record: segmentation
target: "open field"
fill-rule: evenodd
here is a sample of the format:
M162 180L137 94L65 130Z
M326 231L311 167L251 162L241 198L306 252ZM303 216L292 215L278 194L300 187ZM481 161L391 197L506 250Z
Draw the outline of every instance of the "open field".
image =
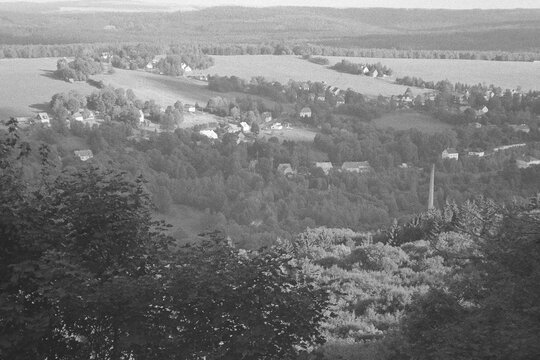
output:
M57 58L40 58L36 59L0 59L0 78L2 86L0 90L0 119L5 119L11 116L30 116L39 111L45 111L52 96L56 93L74 90L82 94L89 94L97 89L84 82L70 83L56 79L51 75L56 68ZM101 80L106 84L127 89L133 89L137 97L143 100L155 100L157 104L164 106L173 105L178 99L184 103L199 104L203 107L211 97L218 96L233 98L247 95L239 93L229 93L225 94L211 91L207 89L207 83L196 80L179 77L175 78L146 72L115 69L115 73L111 75L98 75L91 77L97 81ZM206 122L207 119L193 119L188 115L183 127L187 124ZM267 106L271 108L277 103L264 99Z
M286 83L291 79L298 81L324 81L330 85L345 89L350 88L368 96L377 96L381 94L385 96L395 95L404 93L407 87L390 83L391 79L375 79L365 76L361 76L337 72L326 67L306 61L296 56L285 56L263 55L252 56L248 55L238 56L213 56L216 65L208 69L195 72L205 74L235 76L248 80L256 76L262 76L270 80ZM419 89L415 93L423 92Z
M452 129L451 125L442 122L427 115L418 113L414 111L401 111L395 113L387 114L380 118L373 120L372 123L379 128L393 128L397 130L419 129L417 130L427 133L437 133L448 129Z
M375 63L380 62L394 70L393 78L397 77L412 76L420 77L427 81L436 81L448 79L452 84L457 82L474 85L479 83L492 84L503 88L516 89L519 85L524 90L540 90L540 62L505 62L474 60L419 59L362 58L351 57L346 60L357 63ZM343 57L327 57L332 65L344 59Z
M51 76L53 71L56 70L56 58L41 58L37 59L0 59L0 119L5 119L14 116L31 116L37 112L46 110L47 105L53 94L60 92L66 92L70 90L75 90L83 94L88 94L96 89L84 82L79 82L71 84L67 82L58 80Z
M244 55L240 56L213 56L216 64L202 73L225 75L235 75L241 78L249 79L254 76L261 75L269 79L284 83L291 79L302 81L325 81L329 84L345 89L350 88L369 96L399 94L404 92L406 87L393 84L395 77L412 76L421 77L425 80L437 81L447 79L453 82L460 82L470 84L484 83L497 85L506 88L515 88L520 85L524 90L535 89L540 91L540 63L524 62L501 62L474 60L407 59L371 58L345 58L351 62L366 63L373 63L380 62L394 70L394 75L386 79L374 79L364 76L340 73L323 66L311 63L296 56L259 55L255 56ZM327 57L332 65L342 60L345 57ZM416 89L417 93L422 90Z

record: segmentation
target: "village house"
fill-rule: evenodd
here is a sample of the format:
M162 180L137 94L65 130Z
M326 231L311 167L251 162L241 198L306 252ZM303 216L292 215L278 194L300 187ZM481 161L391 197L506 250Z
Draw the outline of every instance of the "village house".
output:
M480 118L489 112L489 110L486 105L482 108L477 110L475 110L475 116L476 118Z
M82 161L86 161L92 158L93 158L93 154L91 150L87 149L88 150L78 150L74 151L74 154L79 157L80 160Z
M369 73L369 68L367 66L363 65L360 70L362 74L364 74L365 75Z
M306 107L302 108L299 115L300 115L300 118L308 118L312 117L312 112L310 108L309 107Z
M495 152L502 151L510 149L519 147L523 147L526 146L526 143L518 143L520 144L515 144L507 145L496 147L492 150Z
M279 164L277 168L277 172L282 174L283 175L288 177L296 174L296 171L293 170L291 164L289 163L281 163L283 164Z
M485 156L485 151L479 149L475 149L467 152L467 154L468 156L483 157Z
M282 130L283 128L282 124L278 122L273 124L272 123L271 128L273 130Z
M35 122L38 123L48 126L50 126L50 119L48 114L44 112L39 112L41 113L38 113L35 119Z
M213 140L217 140L218 138L218 137L217 133L213 130L201 130L199 133L204 136L208 138Z
M345 100L342 96L338 96L336 100L336 106L340 106L345 104Z
M196 111L196 107L193 105L189 104L185 104L184 106L184 110L188 112L189 113L195 113Z
M316 162L315 165L315 167L322 169L325 175L327 175L333 168L333 166L331 162Z
M513 131L518 132L528 133L530 132L530 128L529 126L525 124L515 125L511 124L513 125L509 125L509 126Z
M444 150L441 155L442 157L442 159L453 159L458 160L459 158L459 153L453 148L448 148Z
M192 70L192 68L188 65L182 62L181 65L182 70L185 72L191 72Z
M379 76L379 73L377 69L374 69L370 76L373 78L375 78Z
M317 97L317 101L323 102L326 101L326 98L324 94L319 94Z
M359 173L366 173L371 171L371 167L368 161L365 161L361 162L345 162L343 163L341 168L343 171Z
M245 122L241 122L240 125L242 129L242 132L245 133L249 133L251 130L251 126Z
M518 168L522 169L527 168L534 165L540 165L540 159L535 158L531 156L526 156L516 160L516 164Z

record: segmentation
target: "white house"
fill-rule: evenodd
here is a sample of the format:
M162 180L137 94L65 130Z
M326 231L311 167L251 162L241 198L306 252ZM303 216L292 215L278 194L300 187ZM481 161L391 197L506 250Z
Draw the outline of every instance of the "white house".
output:
M76 154L74 155L78 156L81 161L86 161L92 158L93 158L93 154L91 150L78 150L73 152Z
M371 77L375 78L378 77L379 73L377 69L374 69L372 73L371 72Z
M451 148L448 148L444 150L441 155L442 157L442 159L453 159L458 160L459 156L459 154L455 149Z
M35 121L38 123L44 124L45 125L50 126L50 119L48 114L44 112L41 112L37 114Z
M245 122L241 122L240 125L242 129L242 132L245 133L249 133L251 130L251 126Z
M282 124L278 122L279 123L275 123L271 125L271 129L274 130L279 130L283 129L283 128Z
M189 112L190 113L195 113L196 111L196 109L194 105L186 104L184 106L185 111Z
M214 139L214 140L218 139L218 137L217 133L213 130L202 130L201 129L200 134L205 136L210 139Z
M305 107L301 109L300 113L300 117L303 118L308 118L312 117L312 112L310 108L309 107Z

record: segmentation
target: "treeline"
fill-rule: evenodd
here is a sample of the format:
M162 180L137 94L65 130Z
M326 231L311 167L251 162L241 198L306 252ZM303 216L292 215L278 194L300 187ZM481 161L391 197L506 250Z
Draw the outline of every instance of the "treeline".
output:
M148 64L152 65L151 69L154 69L164 74L172 76L176 76L184 74L187 65L192 69L206 69L214 64L213 59L204 53L196 46L171 45L167 47L151 44L138 44L136 45L125 45L117 47L105 47L97 49L96 57L105 54L112 56L111 62L114 67L134 70L141 69L145 69ZM167 56L158 58L157 57L165 54Z
M57 69L55 72L55 76L60 79L68 81L87 81L91 75L99 74L103 72L103 68L101 64L88 57L77 57L72 61L68 62L65 58L59 59L57 62Z
M331 68L337 71L357 75L364 75L376 77L388 76L392 75L393 71L389 68L385 66L380 63L372 64L367 64L353 63L346 60L342 60L342 61L335 64Z
M294 55L318 58L325 56L380 58L431 59L452 59L498 61L522 61L527 62L540 60L540 53L536 52L475 51L402 49L360 48L354 46L348 47L335 47L311 44L280 43L254 43L250 44L194 42L166 45L162 40L151 43L122 43L118 45L111 43L89 43L46 45L0 45L0 58L72 57L88 55L89 53L96 54L125 47L136 47L156 48L151 53L160 54L166 53L170 47L172 54L178 54L174 49L181 48L191 49L185 54L192 53L194 48L207 55ZM152 59L141 54L141 58L145 59L146 63L133 59L141 68ZM197 63L197 59L190 59L190 63ZM205 68L203 64L196 65L196 67ZM122 68L128 68L124 64Z
M329 61L327 58L321 57L313 57L309 55L303 55L303 59L304 59L310 62L320 65L329 65Z

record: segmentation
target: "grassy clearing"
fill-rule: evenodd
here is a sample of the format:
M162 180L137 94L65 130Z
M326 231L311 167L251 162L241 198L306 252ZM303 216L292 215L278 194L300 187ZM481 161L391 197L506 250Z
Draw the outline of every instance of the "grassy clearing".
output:
M214 66L201 72L205 74L214 74L231 76L234 75L248 80L256 76L263 76L267 79L286 83L291 79L298 81L325 81L330 85L337 86L343 89L351 88L368 96L377 96L380 94L387 96L404 93L407 87L394 84L388 79L375 79L365 76L361 76L337 72L325 66L318 65L307 61L295 56L286 56L260 55L254 56L245 55L241 56L213 56L216 62Z
M454 83L458 82L472 84L484 83L488 85L493 84L500 87L514 89L521 85L523 90L540 90L540 63L524 62L505 62L474 60L421 59L364 58L352 57L346 60L357 63L373 63L380 62L394 70L393 78L397 77L412 76L420 77L427 81L437 81L447 79ZM327 57L332 65L341 61L344 57Z
M83 94L88 94L96 89L84 82L79 82L71 84L67 82L58 80L52 77L52 73L56 68L56 58L39 58L37 59L4 59L0 60L0 77L1 81L0 94L0 119L6 119L12 116L31 116L40 111L46 110L51 97L56 93L75 90Z
M520 86L525 90L540 90L540 64L525 62L501 62L474 60L409 59L371 58L345 58L351 62L366 63L374 63L379 62L392 68L394 72L394 76L384 79L373 79L368 77L341 73L332 70L327 67L311 63L294 56L259 55L255 56L245 55L241 56L213 56L215 60L215 66L201 72L206 74L235 75L241 78L249 79L255 76L263 76L269 79L285 83L291 79L299 81L325 81L329 84L345 89L350 88L369 96L376 96L380 94L387 96L403 93L407 88L392 83L396 77L411 76L421 77L425 80L437 81L447 79L453 82L460 82L470 84L484 83L497 85L506 88L516 88ZM328 57L331 66L343 59L343 57ZM416 92L422 91L416 88Z
M420 131L427 133L434 133L453 128L448 124L444 123L430 116L413 111L401 111L399 112L387 114L380 118L373 120L372 123L379 128L392 128L399 130L417 129Z

